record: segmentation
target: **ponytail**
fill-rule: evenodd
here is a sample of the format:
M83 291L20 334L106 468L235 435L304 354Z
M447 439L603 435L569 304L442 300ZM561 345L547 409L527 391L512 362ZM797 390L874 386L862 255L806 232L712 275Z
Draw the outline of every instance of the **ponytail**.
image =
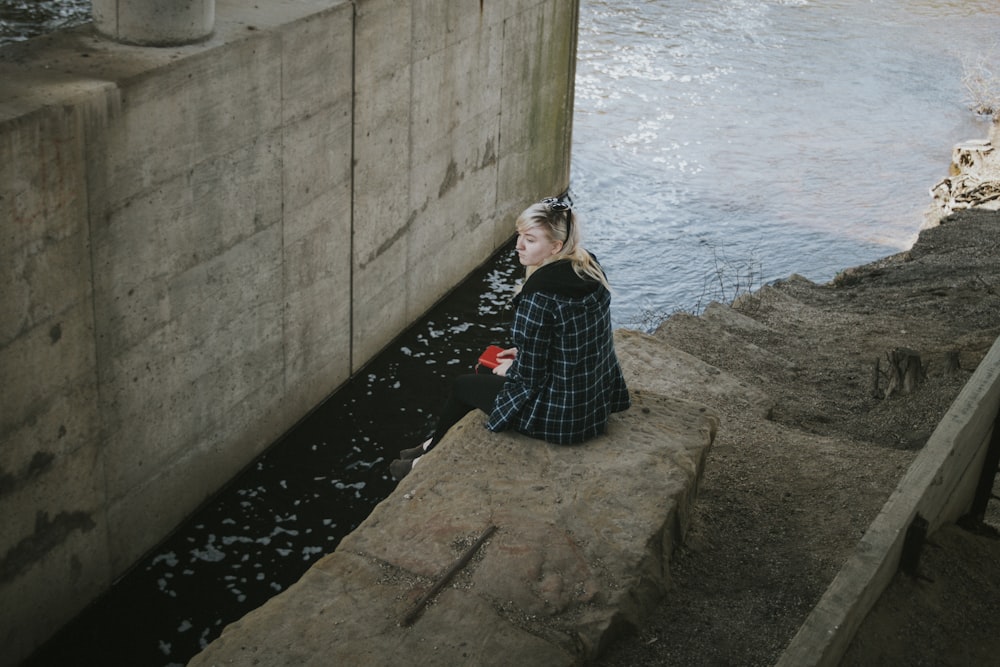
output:
M521 232L529 228L541 228L551 242L562 242L562 247L548 262L565 259L570 261L575 273L581 278L597 281L610 291L610 286L604 272L595 259L582 245L578 218L573 210L571 197L566 193L557 198L547 198L527 208L518 218L516 224L517 230ZM536 267L529 267L526 273L530 276Z

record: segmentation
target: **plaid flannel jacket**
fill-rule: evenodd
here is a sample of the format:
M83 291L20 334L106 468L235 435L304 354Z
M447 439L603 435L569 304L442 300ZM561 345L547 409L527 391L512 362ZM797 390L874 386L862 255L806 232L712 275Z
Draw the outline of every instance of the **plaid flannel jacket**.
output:
M528 280L515 300L515 312L511 335L518 354L506 375L506 379L486 426L494 432L512 428L527 435L558 444L578 443L604 432L610 413L628 409L630 400L614 348L610 318L610 294L601 284L576 277L569 261L559 261L539 268Z

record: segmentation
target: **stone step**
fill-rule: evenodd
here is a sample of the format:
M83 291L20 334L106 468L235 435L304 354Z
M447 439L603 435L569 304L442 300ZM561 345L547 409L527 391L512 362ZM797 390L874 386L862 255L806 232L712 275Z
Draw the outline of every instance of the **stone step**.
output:
M704 319L717 324L726 330L734 334L755 335L773 332L769 327L747 315L734 309L730 306L716 302L711 302L701 315Z
M628 330L615 331L616 350L629 387L710 405L752 414L765 419L773 409L774 403L771 397L748 382L714 366L698 357L670 344L661 337ZM706 324L702 319L685 316L691 320ZM766 351L756 349L755 353L766 357ZM735 343L729 341L731 351Z
M792 335L800 337L815 330L818 322L823 318L819 315L827 312L823 307L805 303L780 286L766 285L749 297L734 305L744 311L752 310L753 318L765 325L772 331L779 332L785 336Z
M734 315L723 315L723 307L704 315L704 319L721 321L728 331L738 331L740 335L758 347L769 351L777 358L810 359L822 349L846 353L857 347L859 335L871 338L886 335L891 342L898 339L896 329L899 319L891 320L841 307L849 299L837 298L831 288L816 285L801 277L793 276L787 280L764 287L755 294L743 298L733 305ZM797 368L797 364L788 363L788 368ZM740 327L733 326L732 322L742 322ZM752 321L756 326L746 324Z
M831 284L820 285L798 274L793 274L787 278L776 282L768 287L775 290L781 294L798 302L813 307L831 311L850 310L845 308L845 300Z
M938 365L954 346L949 344L942 346L937 331L940 326L948 326L949 315L935 312L934 305L941 297L919 290L905 298L891 298L891 293L885 293L885 300L872 296L886 291L869 285L863 298L850 290L817 285L793 276L793 278L761 289L755 297L753 318L767 328L745 334L753 343L782 357L799 360L799 365L813 367L821 371L842 364L852 364L857 374L868 374L887 351L900 347L912 348ZM965 335L956 329L956 342ZM736 307L749 307L745 302Z
M493 434L484 429L485 416L477 412L460 421L353 533L345 537L335 552L321 559L294 585L229 627L189 665L257 664L276 665L473 665L566 666L592 661L612 637L635 626L668 588L670 555L686 531L697 486L719 419L704 405L634 389L632 409L612 416L607 433L579 446L554 446L513 433ZM491 526L496 530L424 608L416 604Z
M793 377L798 367L783 355L786 337L784 333L763 329L755 333L744 329L736 333L717 321L679 312L667 319L654 333L655 337L741 379L752 384L766 386L784 382Z

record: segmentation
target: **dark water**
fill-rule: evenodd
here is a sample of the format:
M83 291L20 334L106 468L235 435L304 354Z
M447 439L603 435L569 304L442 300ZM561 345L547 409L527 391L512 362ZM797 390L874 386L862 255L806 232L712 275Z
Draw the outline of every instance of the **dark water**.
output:
M655 324L655 317L678 309L696 309L707 300L797 272L823 282L840 270L907 248L922 224L930 187L946 174L953 143L986 136L988 120L974 116L961 80L966 62L985 57L999 64L1000 4L994 0L582 0L571 183L592 250L601 257L616 289L613 314L616 325ZM385 469L398 449L413 446L427 434L451 376L469 369L484 344L504 341L505 312L516 271L510 253L501 253L262 457L37 656L31 664L167 665L184 663L230 623L295 582L310 564L337 545L394 486ZM42 24L84 20L86 4L0 1L0 43L10 40L11 17L47 7Z
M481 349L491 342L505 342L516 265L511 249L507 247L396 341L353 380L312 413L115 586L112 592L89 609L29 661L31 665L145 666L183 664L220 633L224 625L241 617L296 581L313 562L330 551L395 487L386 468L400 449L415 446L428 435L452 376L471 371Z

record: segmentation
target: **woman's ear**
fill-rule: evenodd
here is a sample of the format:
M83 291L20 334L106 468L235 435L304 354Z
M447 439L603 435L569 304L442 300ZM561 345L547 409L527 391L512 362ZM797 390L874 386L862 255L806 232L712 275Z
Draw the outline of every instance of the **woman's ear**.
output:
M556 240L553 245L553 249L550 255L556 255L561 252L564 244L561 240Z

